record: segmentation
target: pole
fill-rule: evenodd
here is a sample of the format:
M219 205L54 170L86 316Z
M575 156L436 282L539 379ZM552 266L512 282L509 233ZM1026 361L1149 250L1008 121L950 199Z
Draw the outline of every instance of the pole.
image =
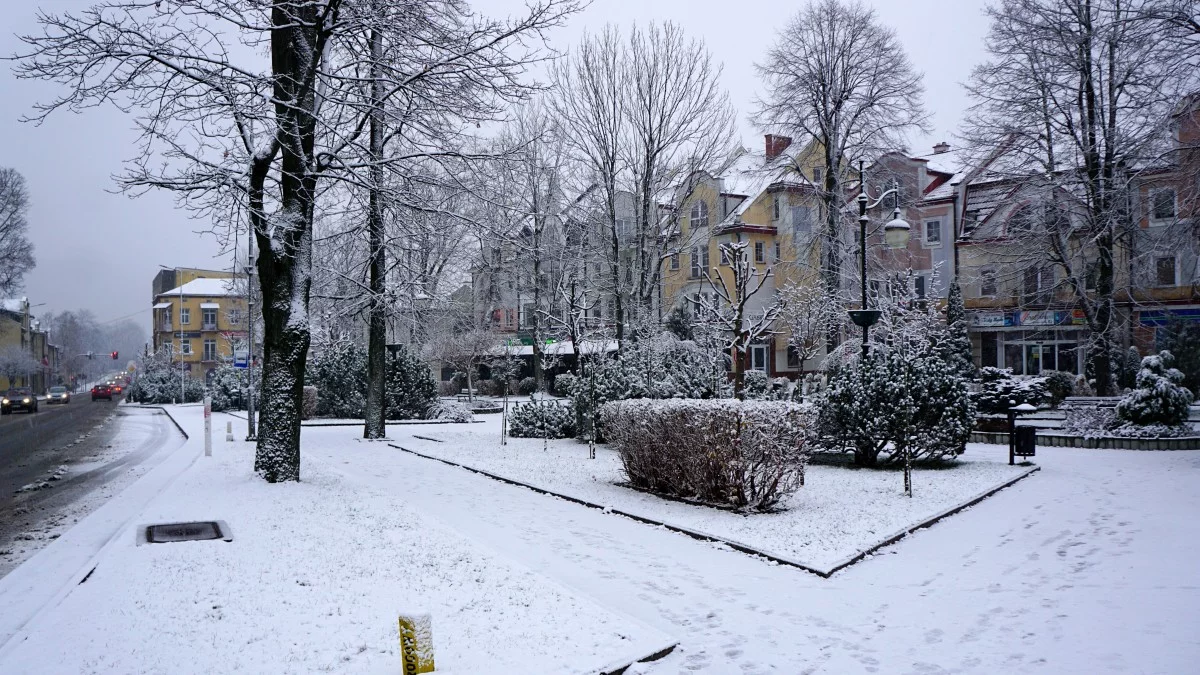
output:
M205 457L212 457L211 409L211 396L206 393L203 400L204 419L205 451Z
M248 238L248 259L246 268L247 284L247 337L248 341L247 360L247 383L246 387L247 411L247 441L256 441L256 418L254 382L254 367L255 361L254 354L253 285L254 253L253 239L254 233L250 230Z
M859 239L860 249L860 265L861 309L866 311L867 307L866 247L867 225L868 219L866 213L868 198L866 192L865 172L862 159L859 163L860 183L860 192L858 198L860 235ZM865 321L862 327L862 357L864 362L868 355L869 326Z
M179 272L179 268L176 268L176 282L179 283L179 308L178 317L180 329L179 335L180 339L180 353L181 393L180 404L186 403L185 371L184 352L183 347L184 333L182 320L184 299L183 288L181 281L181 276Z

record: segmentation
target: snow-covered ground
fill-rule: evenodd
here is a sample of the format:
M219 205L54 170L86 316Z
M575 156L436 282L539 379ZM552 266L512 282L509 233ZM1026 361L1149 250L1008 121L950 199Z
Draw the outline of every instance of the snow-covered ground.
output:
M995 446L973 445L959 462L937 469L915 469L913 498L903 495L902 473L896 470L861 470L842 466L812 465L807 469L805 486L782 503L780 513L746 514L667 500L618 485L625 480L616 451L599 444L595 461L588 459L588 446L571 440L508 439L507 445L500 446L500 420L494 417L483 424L419 427L406 430L416 435L397 445L578 499L732 541L823 572L917 524L968 501L1031 470L1007 465L1007 455L996 452Z
M493 672L568 673L597 671L613 662L646 655L671 643L665 634L594 603L475 544L407 504L406 495L389 487L349 482L319 461L306 462L302 484L269 485L252 476L253 445L217 440L213 458L201 458L137 516L138 524L222 519L230 524L235 540L136 546L133 526L106 548L93 572L54 607L25 627L26 640L7 646L0 657L0 672L79 673L398 672L399 666L396 618L399 611L431 612L438 672L476 673ZM196 409L172 410L195 422ZM193 431L190 446L195 453L199 435Z
M395 450L386 444L361 442L356 428L304 429L304 484L267 487L249 476L248 451L217 442L213 461L202 459L146 512L164 518L225 518L233 527L235 542L139 546L122 537L92 576L31 628L29 640L0 655L0 672L185 672L203 669L260 672L396 670L392 614L398 608L432 610L440 671L499 674L555 671L502 656L482 661L488 649L519 653L533 643L533 659L553 650L586 650L595 638L583 626L609 611L638 619L681 642L665 660L633 666L629 673L1193 673L1200 658L1200 565L1200 485L1200 453L1039 448L1040 473L827 579ZM400 446L443 432L406 427L388 431ZM1004 448L972 448L971 454L1000 456ZM656 632L634 628L633 637Z

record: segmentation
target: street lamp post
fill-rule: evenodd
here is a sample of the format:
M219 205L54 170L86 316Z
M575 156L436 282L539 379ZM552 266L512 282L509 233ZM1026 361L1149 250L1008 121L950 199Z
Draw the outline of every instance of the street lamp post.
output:
M877 207L887 196L895 196L895 207L893 213L893 219L884 225L885 243L888 247L894 249L903 248L907 245L911 228L900 216L898 182L894 179L890 188L869 204L863 161L859 160L860 190L857 200L859 208L860 283L861 287L861 302L860 309L848 311L852 322L862 328L862 356L864 361L869 352L869 328L877 322L881 314L880 310L867 308L868 301L866 264L868 210Z

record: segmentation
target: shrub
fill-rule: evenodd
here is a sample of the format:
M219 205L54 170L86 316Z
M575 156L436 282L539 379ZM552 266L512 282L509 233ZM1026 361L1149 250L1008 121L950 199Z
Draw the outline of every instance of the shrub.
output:
M498 395L499 388L497 385L496 381L489 379L482 379L475 382L475 388L478 395L485 396L494 396Z
M532 399L527 403L516 405L509 414L509 434L514 437L537 438L566 438L574 435L575 417L573 406L569 404L563 405L554 400L542 400Z
M1130 392L1116 405L1117 420L1137 426L1163 425L1168 427L1182 425L1187 419L1189 406L1193 398L1192 393L1182 386L1184 375L1172 367L1175 358L1169 351L1163 351L1158 354L1145 357L1136 378L1137 388Z
M518 394L527 396L533 394L537 389L537 383L535 378L531 377L526 377L521 379L516 389Z
M749 370L744 373L743 395L746 399L759 400L765 400L770 398L771 384L765 372L758 370Z
M1200 395L1200 323L1184 321L1177 317L1172 317L1166 326L1157 330L1158 349L1170 351L1175 358L1174 367L1183 373L1184 378L1181 384L1196 395Z
M325 346L314 354L308 365L305 383L316 387L322 393L318 398L317 415L327 417L364 418L366 383L366 352L361 346L349 341L337 341Z
M635 399L608 403L600 411L606 433L619 454L627 477L632 486L662 494L702 501L713 504L768 511L802 485L808 454L804 442L809 414L801 405L783 402L678 399L664 400Z
M455 396L461 393L463 388L456 383L454 379L438 381L438 394L441 396Z
M1068 372L1060 371L1047 371L1042 374L1045 379L1045 386L1049 397L1050 405L1055 408L1067 397L1073 395L1076 381L1076 376Z
M310 385L303 386L303 392L301 416L303 420L311 419L316 416L319 402L319 393L317 387Z
M185 402L201 402L207 390L202 382L189 376L181 377L179 369L171 363L170 356L163 351L143 358L135 379L128 392L128 396L131 401L146 404L166 404L178 402L182 392Z
M421 419L426 418L429 408L437 402L437 387L431 371L421 359L401 346L389 355L387 361L386 386L387 402L386 419Z
M474 421L474 416L470 408L466 405L462 403L447 401L439 401L430 406L427 416L428 419L437 420L442 420L461 423L468 423Z
M214 372L209 390L213 411L223 411L231 409L245 409L244 394L245 370L236 368L229 364L221 364Z
M1086 377L1087 376L1081 374L1075 377L1072 396L1089 397L1095 396L1095 392L1093 387Z
M1017 379L1012 375L1011 370L990 367L980 369L981 382L980 391L974 394L973 398L979 411L986 413L1007 413L1011 406L1023 404L1039 406L1049 399L1045 378L1038 377Z
M579 379L575 374L565 373L557 376L554 381L554 391L558 396L571 397L579 383Z
M1110 435L1110 430L1117 425L1116 411L1114 407L1100 406L1088 406L1072 406L1064 408L1064 421L1062 428L1064 432L1090 438Z

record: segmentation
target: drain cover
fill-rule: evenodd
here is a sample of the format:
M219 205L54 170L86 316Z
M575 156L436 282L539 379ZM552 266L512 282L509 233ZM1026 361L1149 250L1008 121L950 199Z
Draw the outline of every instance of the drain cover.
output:
M222 530L221 523L213 521L195 522L148 525L145 529L145 538L148 543L160 543L222 539L228 539L227 533Z

